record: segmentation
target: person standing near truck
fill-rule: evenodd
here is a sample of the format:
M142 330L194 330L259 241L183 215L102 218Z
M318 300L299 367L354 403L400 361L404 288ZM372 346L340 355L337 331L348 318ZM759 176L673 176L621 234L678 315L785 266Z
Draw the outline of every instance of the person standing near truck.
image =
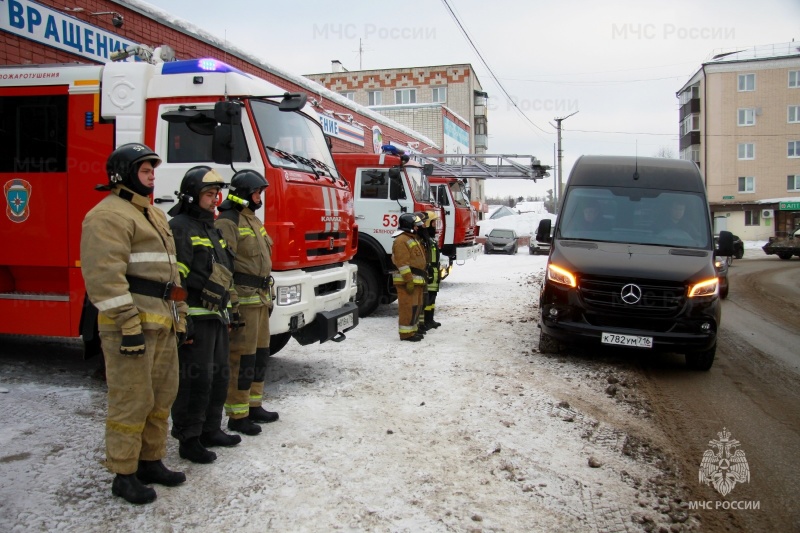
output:
M262 205L262 197L269 183L261 174L253 170L242 170L235 173L231 181L231 189L226 199L219 207L220 214L214 225L219 229L235 257L233 278L234 284L230 291L232 308L240 310L235 321L243 326L231 331L230 356L230 375L225 410L229 416L228 429L252 436L259 434L262 428L257 423L269 423L278 420L279 416L277 412L266 411L262 406L270 339L269 316L273 305L272 296L272 240L255 213Z
M179 485L186 480L184 473L168 470L161 461L166 456L167 420L178 389L178 341L186 332L185 290L181 289L174 241L165 216L161 210L152 207L149 196L154 190L155 169L162 161L149 147L139 143L128 143L110 153L106 166L109 183L96 188L112 191L86 214L82 227L80 253L81 267L88 297L98 312L98 329L105 361L108 393L108 411L106 421L106 466L115 475L111 493L135 504L150 503L156 499L156 491L144 484Z
M168 213L173 217L169 222L176 244L178 266L183 287L188 291L187 342L179 348L180 379L177 397L172 407L172 436L179 440L179 457L201 464L212 463L217 455L206 448L214 446L233 446L241 442L241 436L225 434L220 427L229 378L229 318L227 307L232 281L233 257L219 231L214 226L214 216L219 192L227 185L221 175L207 166L196 166L186 172L178 192L179 201Z
M425 248L421 239L415 232L424 226L419 217L412 213L404 213L399 217L398 229L393 235L392 261L397 269L392 275L398 298L399 313L398 320L398 332L401 340L415 342L422 340L423 336L418 331L418 320L423 307L422 295L423 288L426 284L426 262Z
M441 326L441 323L434 320L435 304L436 298L438 294L440 277L439 267L441 252L436 241L436 232L433 223L438 218L438 214L433 211L425 211L417 213L424 225L419 231L420 236L425 244L427 263L427 290L425 291L424 308L424 312L420 316L420 324L424 325L425 330L435 329Z

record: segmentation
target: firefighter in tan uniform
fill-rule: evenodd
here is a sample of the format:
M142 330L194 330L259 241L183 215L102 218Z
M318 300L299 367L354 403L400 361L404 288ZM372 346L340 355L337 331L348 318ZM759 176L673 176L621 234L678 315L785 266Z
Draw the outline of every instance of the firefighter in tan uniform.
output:
M144 484L156 483L173 487L185 481L184 473L167 470L161 460L166 455L167 421L178 388L178 336L185 334L185 292L180 286L173 238L164 213L151 205L148 196L153 192L154 170L162 161L151 149L139 143L120 145L107 160L108 184L97 189L112 191L89 212L84 219L81 240L81 266L88 296L98 311L98 328L105 360L108 391L108 410L106 424L106 465L115 475L111 492L134 504L149 503L156 499L156 491Z
M426 284L426 267L427 263L425 248L421 240L415 233L416 229L423 226L421 219L412 213L405 213L399 217L398 229L393 235L394 241L392 251L392 260L397 269L393 274L393 283L397 289L399 310L398 324L400 340L419 342L424 335L418 332L418 321L423 308L423 288Z
M232 322L242 325L230 333L230 377L225 409L229 417L228 426L230 430L253 436L261 433L261 427L257 424L278 421L279 413L267 411L262 407L264 385L270 340L269 317L273 304L271 292L272 288L272 241L255 212L262 204L262 196L269 183L262 175L252 170L240 170L233 175L227 199L218 207L220 213L215 225L220 231L235 257L233 283L230 301Z

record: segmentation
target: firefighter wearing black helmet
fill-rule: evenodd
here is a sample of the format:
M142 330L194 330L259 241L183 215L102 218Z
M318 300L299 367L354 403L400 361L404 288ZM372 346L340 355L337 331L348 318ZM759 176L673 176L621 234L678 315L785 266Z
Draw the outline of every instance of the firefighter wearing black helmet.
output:
M173 217L169 222L176 244L178 265L183 286L188 290L187 342L179 348L179 369L180 375L178 393L172 408L172 434L179 442L179 456L196 463L210 463L216 459L216 454L206 448L216 446L234 446L242 440L240 436L227 434L220 428L229 379L228 368L229 342L228 327L231 322L227 308L232 281L233 257L219 230L214 227L214 215L221 189L227 186L220 174L206 166L198 166L187 171L177 192L178 202L168 213Z
M415 232L424 225L420 218L410 212L399 216L398 229L392 236L394 240L392 251L392 260L397 270L392 273L394 285L397 291L399 308L398 327L400 339L406 341L417 342L423 338L423 333L418 332L418 320L423 308L422 294L426 281L426 253L422 240Z
M433 222L439 218L438 213L431 211L424 211L415 213L423 222L423 226L418 233L425 246L427 262L427 284L424 293L424 312L419 315L419 331L427 331L440 327L441 323L434 320L436 298L438 294L440 277L439 266L441 254L436 238L436 229Z
M154 483L171 486L185 482L185 474L168 470L161 461L166 454L167 422L178 387L178 336L186 333L185 317L187 309L181 289L174 241L164 213L151 206L148 195L152 194L156 167L162 162L157 154L142 143L128 143L111 152L107 162L108 183L97 187L111 192L88 212L83 222L81 241L81 266L88 297L98 311L98 328L105 360L108 391L108 411L106 421L106 465L115 475L111 493L133 503L141 504L155 501L156 491L145 484Z
M232 309L237 308L244 326L231 331L230 344L230 375L225 410L229 416L228 429L248 435L258 435L262 430L258 424L273 422L279 418L278 413L267 411L262 407L264 385L270 340L269 316L272 305L272 241L255 212L261 207L263 194L268 186L267 180L255 170L240 170L233 175L227 199L219 206L220 215L215 223L235 256L234 266L233 285L230 292Z

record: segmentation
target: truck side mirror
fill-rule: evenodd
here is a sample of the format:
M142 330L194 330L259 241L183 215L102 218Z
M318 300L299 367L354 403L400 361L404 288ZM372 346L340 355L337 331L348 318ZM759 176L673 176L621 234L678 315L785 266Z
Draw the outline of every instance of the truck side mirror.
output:
M548 243L552 241L551 236L552 220L548 219L542 219L539 223L536 234L536 241L541 242Z
M241 107L238 103L229 101L216 102L214 109L214 117L217 122L221 124L225 124L233 126L237 126L241 124Z
M233 127L229 124L220 124L215 127L212 142L212 158L216 164L230 165L233 160Z
M728 231L721 231L719 236L718 247L715 251L716 256L724 256L726 257L734 255L733 238L733 234Z
M300 110L304 108L307 102L307 95L304 93L287 93L284 94L284 99L280 103L278 107L280 111L288 112Z

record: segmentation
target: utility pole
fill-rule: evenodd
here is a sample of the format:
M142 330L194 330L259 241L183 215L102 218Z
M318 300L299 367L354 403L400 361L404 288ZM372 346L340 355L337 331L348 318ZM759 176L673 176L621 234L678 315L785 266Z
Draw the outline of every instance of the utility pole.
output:
M562 159L561 136L561 122L578 113L578 111L561 118L554 118L557 124L557 166L558 188L558 199L562 198L563 187L562 174Z

